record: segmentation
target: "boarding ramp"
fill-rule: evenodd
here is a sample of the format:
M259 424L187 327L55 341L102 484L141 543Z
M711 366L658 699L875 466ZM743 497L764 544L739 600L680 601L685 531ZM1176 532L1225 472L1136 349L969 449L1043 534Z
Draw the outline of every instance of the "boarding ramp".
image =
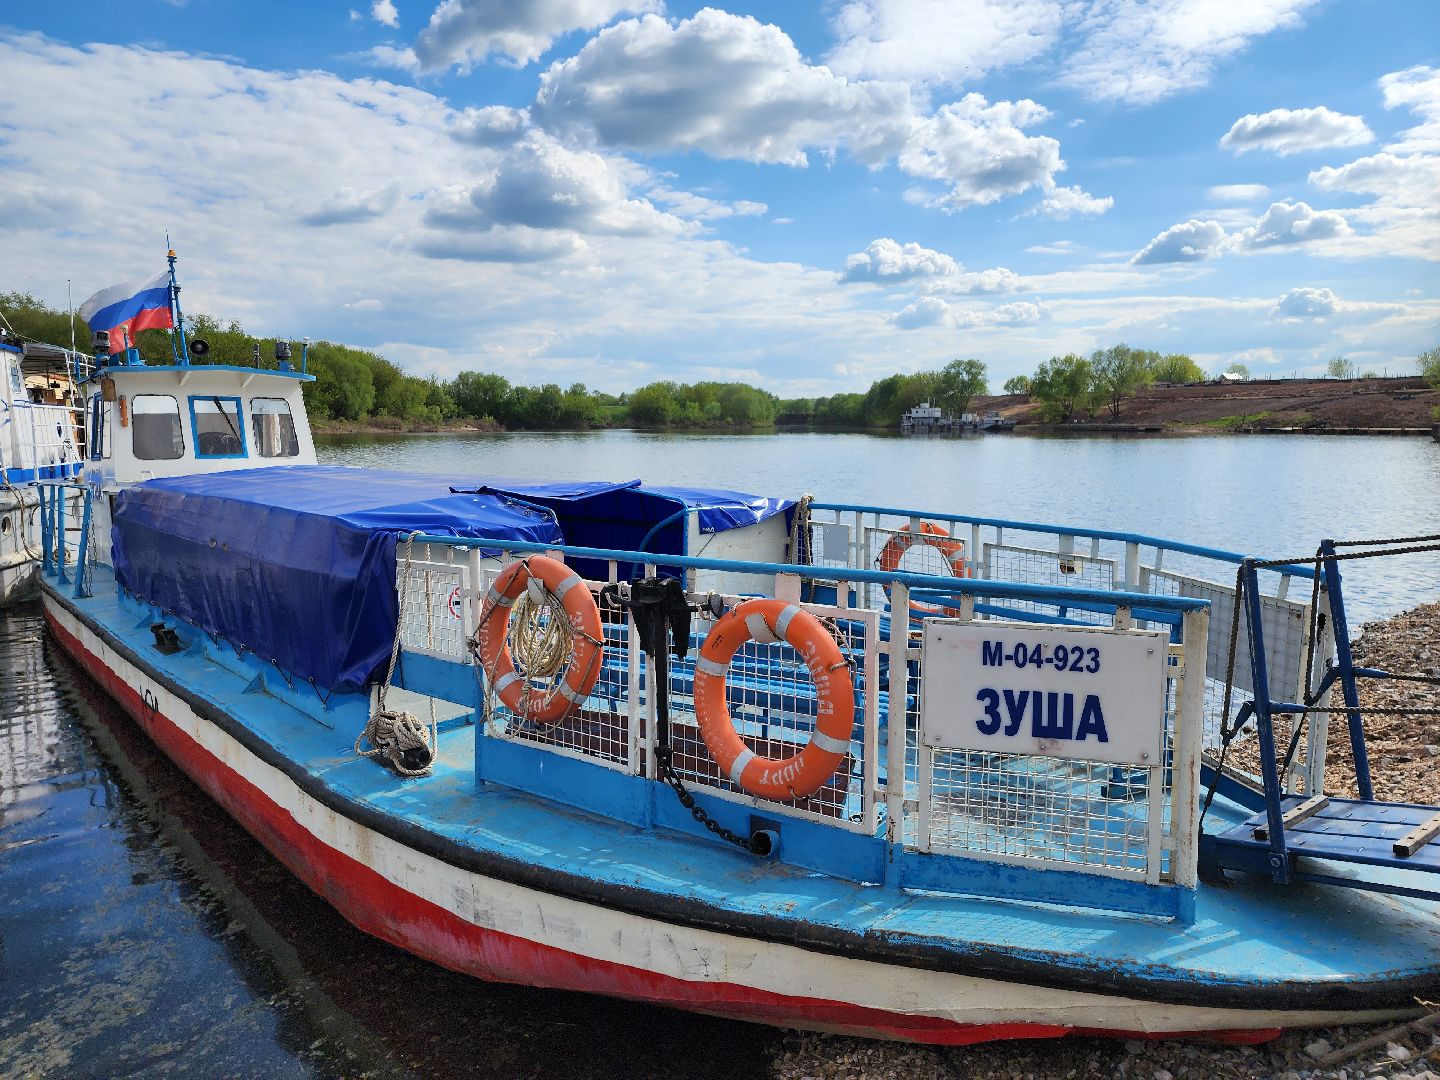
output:
M1206 874L1219 880L1227 869L1264 874L1279 884L1311 882L1440 900L1440 810L1440 806L1379 801L1375 798L1363 712L1440 716L1440 709L1410 705L1362 709L1358 690L1362 681L1440 685L1440 677L1424 672L1393 672L1355 664L1343 596L1341 563L1349 561L1440 552L1440 534L1385 541L1323 541L1310 561L1315 570L1313 622L1304 659L1304 694L1289 696L1271 689L1289 685L1272 681L1258 573L1268 564L1246 559L1237 573L1236 590L1242 606L1232 614L1232 648L1224 663L1226 698L1241 684L1253 691L1223 731L1219 757L1208 771L1209 801L1218 789L1256 812L1241 824L1201 837L1201 866ZM1337 716L1345 720L1358 798L1333 797L1325 791L1323 766L1299 792L1286 783L1302 739L1323 747L1330 721ZM1253 722L1258 751L1259 784L1247 784L1226 767L1226 755Z

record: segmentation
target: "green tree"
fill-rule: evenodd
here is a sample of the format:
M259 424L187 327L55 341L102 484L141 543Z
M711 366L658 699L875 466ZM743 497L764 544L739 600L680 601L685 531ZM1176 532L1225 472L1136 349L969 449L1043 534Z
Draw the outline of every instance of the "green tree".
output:
M960 415L967 411L972 398L988 393L988 373L986 365L978 359L955 359L946 365L937 378L934 391L934 402L952 415Z
M1243 362L1233 362L1225 369L1225 373L1238 375L1242 378L1248 380L1251 375L1250 369Z
M1030 377L1025 375L1017 375L1007 380L1003 386L1004 393L1008 395L1024 395L1028 397L1031 393L1032 381Z
M1154 381L1182 385L1204 381L1205 376L1203 371L1190 356L1183 354L1169 354L1160 358L1151 369Z
M1417 365L1421 374L1431 386L1440 389L1440 345L1421 353L1417 358Z
M664 426L676 419L681 410L677 385L673 382L656 382L639 388L630 395L629 410L631 421L640 426Z
M510 389L510 384L502 375L469 371L461 371L448 386L448 391L460 416L475 419L489 418L503 423L506 402Z
M1096 352L1090 358L1094 387L1100 400L1109 406L1112 419L1118 419L1123 401L1151 380L1148 354L1130 348L1122 343Z
M1068 354L1061 357L1053 357L1040 365L1032 379L1031 393L1041 404L1041 417L1051 421L1070 420L1077 408L1090 412L1093 395L1093 371L1089 360L1074 354Z
M1338 355L1333 357L1328 361L1326 371L1328 377L1347 380L1356 378L1356 365L1346 357Z
M398 379L388 381L383 392L377 389L375 407L376 414L409 420L427 417L427 400L430 390L429 384L424 380L410 376L401 375Z
M371 366L360 352L326 342L316 342L309 348L309 372L316 377L315 382L303 385L307 409L316 417L352 420L358 420L368 416L375 403L375 391Z

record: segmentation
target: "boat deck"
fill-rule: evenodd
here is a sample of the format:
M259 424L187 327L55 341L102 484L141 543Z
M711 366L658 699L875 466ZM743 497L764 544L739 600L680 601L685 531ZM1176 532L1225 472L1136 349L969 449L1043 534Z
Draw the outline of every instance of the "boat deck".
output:
M95 567L93 597L65 603L122 655L128 651L164 678L168 692L178 695L296 781L312 799L451 863L502 876L519 867L557 892L571 886L577 899L642 909L682 923L726 929L813 948L903 958L915 966L1095 990L1119 985L1163 1000L1315 1008L1371 997L1375 1007L1404 1008L1415 993L1440 987L1440 906L1427 902L1310 885L1281 887L1251 876L1224 887L1199 886L1193 923L1051 905L894 888L821 874L774 859L759 860L722 842L663 828L646 830L499 785L476 786L474 726L445 724L433 777L407 781L353 753L350 722L329 729L300 709L263 692L203 636L183 653L161 655L140 608L120 599L108 569ZM1217 797L1206 822L1212 831L1242 828L1251 813ZM661 784L651 784L653 799L674 799Z

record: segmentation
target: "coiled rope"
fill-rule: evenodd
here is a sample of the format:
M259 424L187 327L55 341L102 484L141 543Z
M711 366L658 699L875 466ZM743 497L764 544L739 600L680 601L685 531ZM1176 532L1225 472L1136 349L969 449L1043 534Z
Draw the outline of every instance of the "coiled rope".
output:
M438 727L432 697L430 725L426 725L408 711L386 710L386 695L391 684L401 646L403 620L408 593L415 533L411 533L404 542L403 568L397 586L397 612L395 636L385 678L377 693L377 706L355 743L354 753L369 758L381 757L399 775L410 778L431 775L438 741Z

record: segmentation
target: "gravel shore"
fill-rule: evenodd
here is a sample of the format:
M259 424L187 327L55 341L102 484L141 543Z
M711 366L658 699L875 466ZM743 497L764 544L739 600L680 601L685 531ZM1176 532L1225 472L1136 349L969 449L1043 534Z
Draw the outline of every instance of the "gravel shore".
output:
M778 1080L886 1080L890 1078L989 1078L1021 1080L1081 1080L1092 1077L1122 1080L1357 1080L1379 1076L1391 1080L1440 1080L1440 1031L1410 1033L1330 1067L1320 1067L1316 1059L1394 1026L1297 1030L1261 1046L1104 1040L1085 1038L993 1043L970 1047L940 1048L878 1042L809 1033L792 1033L775 1055L772 1074ZM1435 803L1440 797L1440 717L1379 714L1365 718L1377 798ZM1440 676L1440 602L1365 625L1355 647L1356 662L1397 672ZM1440 708L1440 686L1411 683L1362 684L1362 707ZM1354 793L1354 775L1342 719L1337 718L1327 758L1327 791L1336 794Z

